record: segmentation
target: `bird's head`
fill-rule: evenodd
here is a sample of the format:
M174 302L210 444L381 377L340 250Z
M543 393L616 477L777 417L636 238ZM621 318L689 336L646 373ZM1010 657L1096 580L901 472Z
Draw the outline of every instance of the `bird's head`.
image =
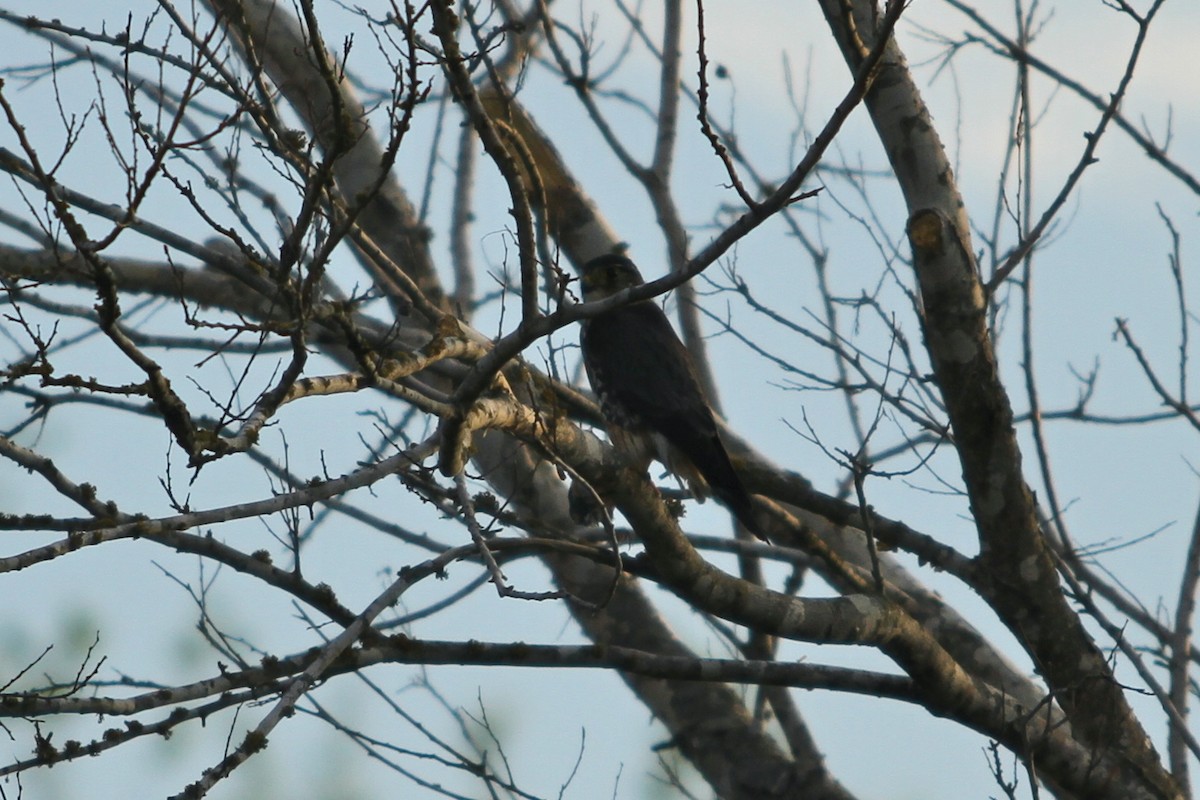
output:
M625 289L642 284L644 280L637 268L629 258L617 254L608 254L591 260L582 267L580 282L584 300L589 302L604 299Z

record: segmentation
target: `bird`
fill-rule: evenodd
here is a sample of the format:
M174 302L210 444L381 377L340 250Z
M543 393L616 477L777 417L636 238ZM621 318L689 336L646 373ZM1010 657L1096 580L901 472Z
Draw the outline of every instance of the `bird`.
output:
M599 402L611 443L625 463L643 473L656 458L687 485L694 497L702 503L712 493L753 533L764 538L754 516L752 499L731 462L689 352L678 337L661 307L652 298L617 306L581 322L580 344L586 373ZM634 262L621 254L607 254L588 261L581 270L580 284L585 302L600 300L645 282Z

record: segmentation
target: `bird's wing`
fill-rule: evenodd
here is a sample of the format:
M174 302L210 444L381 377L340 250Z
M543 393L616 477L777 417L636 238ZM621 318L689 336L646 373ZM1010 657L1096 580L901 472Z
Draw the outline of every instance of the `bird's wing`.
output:
M583 348L585 365L594 388L606 404L633 415L646 426L661 433L674 443L674 432L715 436L716 426L689 356L661 309L652 302L641 302L617 309L590 320L583 330Z
M584 326L582 340L585 365L594 389L600 396L607 415L616 416L618 424L634 422L659 434L688 459L718 497L754 532L760 530L754 520L752 503L720 439L713 414L703 393L690 356L661 309L650 301L627 305L592 319Z

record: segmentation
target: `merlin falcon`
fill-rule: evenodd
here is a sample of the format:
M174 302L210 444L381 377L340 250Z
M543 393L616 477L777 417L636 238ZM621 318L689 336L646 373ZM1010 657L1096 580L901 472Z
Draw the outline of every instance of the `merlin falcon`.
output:
M693 495L701 502L712 493L751 531L759 534L750 497L731 463L689 353L675 333L663 310L651 299L616 307L581 323L581 346L585 368L606 420L610 440L624 461L643 473L656 457L668 470L686 482ZM582 268L581 283L584 301L597 301L644 282L636 266L625 256L610 254L591 260Z

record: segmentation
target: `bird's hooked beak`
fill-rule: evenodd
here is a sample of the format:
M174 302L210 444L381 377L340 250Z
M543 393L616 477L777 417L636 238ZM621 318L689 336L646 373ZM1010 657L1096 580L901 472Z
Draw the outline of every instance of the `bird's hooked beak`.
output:
M582 291L585 295L595 288L596 278L596 270L589 270L585 269L581 274L579 278L579 285Z
M579 283L584 301L601 299L608 294L613 282L610 268L603 264L598 264L594 260L585 265L580 274Z

